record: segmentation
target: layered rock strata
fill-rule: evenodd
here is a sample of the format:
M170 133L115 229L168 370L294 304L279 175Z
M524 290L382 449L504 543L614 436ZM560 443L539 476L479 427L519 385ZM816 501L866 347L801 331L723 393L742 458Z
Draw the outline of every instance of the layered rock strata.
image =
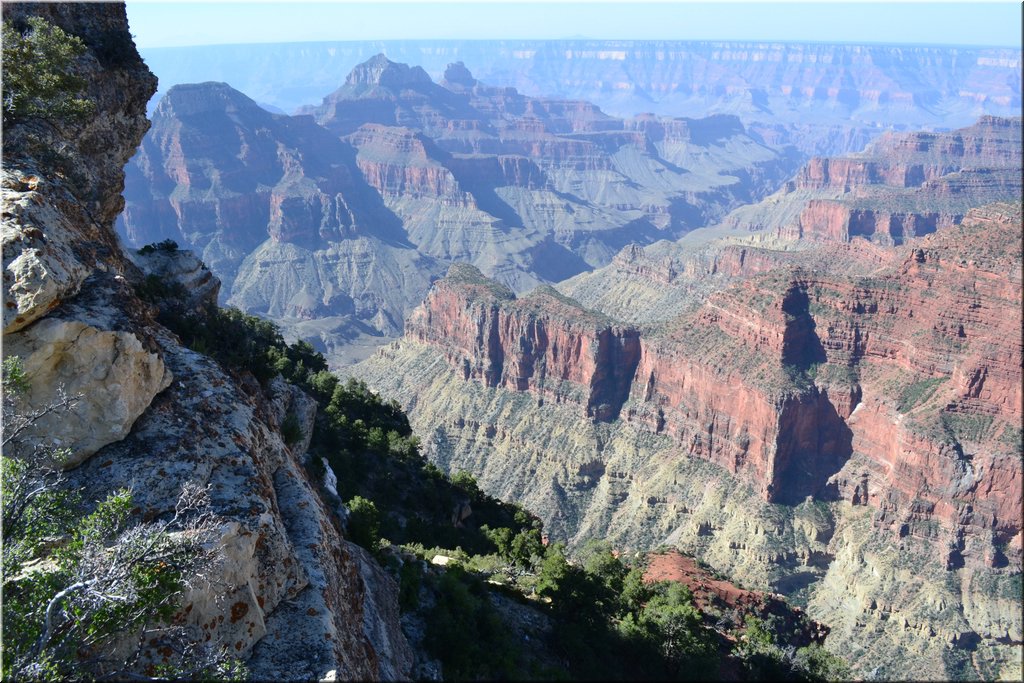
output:
M3 208L5 357L21 356L30 388L26 398L29 410L48 404L63 389L78 396L77 403L38 437L70 450L66 480L91 504L122 488L131 488L136 512L148 521L173 513L183 487L195 485L208 492L221 560L203 581L193 576L175 618L193 640L244 660L255 679L401 678L409 675L413 659L397 620L397 587L363 551L344 541L301 464L315 403L301 392L280 382L265 390L243 374L230 374L208 357L185 348L176 336L154 321L155 309L136 294L150 276L166 287L185 290L190 307L214 301L220 284L191 253L126 256L112 227L122 205L123 168L147 128L145 104L157 85L131 44L124 4L5 4L4 20L16 26L30 16L40 16L83 40L88 49L74 67L87 83L84 96L95 104L96 115L83 122L23 120L4 126ZM307 431L290 449L281 436L283 413L296 414ZM165 654L145 643L125 643L143 649L142 661L161 664Z
M885 129L939 129L968 125L981 114L1012 116L1021 110L1021 48L735 41L575 40L511 40L498 43L467 40L393 41L360 41L295 45L211 46L144 50L165 87L210 78L227 81L257 100L290 112L336 87L355 65L382 51L396 61L422 65L428 74L439 77L455 54L469 67L448 80L471 88L475 77L488 82L509 84L527 95L590 101L619 117L647 111L676 116L703 116L710 111L734 112L768 141L787 140L811 154L838 154L861 150L869 139Z
M722 222L728 227L770 232L782 238L839 241L862 237L883 244L901 244L959 223L971 208L997 201L1017 201L1024 189L1021 182L1022 148L1022 119L986 116L979 119L974 125L945 133L885 133L862 153L844 157L814 157L779 192L756 204L739 209Z
M481 379L485 385L545 395L547 382L570 386L589 417L616 418L640 422L687 444L688 451L745 478L769 500L794 503L808 496L841 496L860 503L898 498L891 506L909 512L912 500L950 527L968 523L935 495L970 458L986 457L977 467L978 480L958 494L978 508L977 491L997 489L1013 477L1000 437L1011 433L1022 409L1018 373L1022 349L1014 334L1018 322L1019 276L1013 276L1020 251L1015 246L1018 210L1006 206L972 212L955 234L943 233L906 252L902 261L871 277L832 278L794 266L764 273L712 295L700 308L642 334L546 290L520 299L462 265L437 285L406 327L409 340L435 345L464 380ZM990 497L996 502L976 514L978 529L1000 529L997 545L1013 540L1013 553L1021 553L1013 490ZM835 478L856 449L887 474L870 495L862 481ZM888 451L895 447L914 453L943 452L953 471L931 460ZM993 456L964 452L965 444L991 441ZM986 423L979 433L951 426L976 420ZM946 403L921 407L937 387ZM900 386L906 397L891 397L892 386ZM899 437L892 429L909 430L914 436ZM905 427L902 415L919 418Z
M195 249L225 283L226 302L279 321L289 336L309 337L325 351L355 341L399 333L405 313L419 300L432 278L443 272L434 259L419 253L407 241L398 218L385 207L377 191L368 185L356 163L354 149L305 117L275 116L223 83L176 86L161 101L154 113L154 125L128 170L126 211L119 219L120 230L130 244L139 246L169 238Z
M639 333L634 329L613 325L607 318L582 309L550 288L542 288L517 301L512 292L487 280L471 266L458 264L432 290L428 305L415 311L407 324L407 333L411 338L443 348L448 362L461 372L464 380L478 379L488 386L535 393L559 402L566 400L580 402L588 417L605 421L616 418L627 397L633 373L640 359Z
M926 668L934 678L1000 668L1021 646L1021 622L1007 619L1002 593L1019 580L1021 564L1020 373L1020 205L998 204L969 212L962 224L885 254L875 245L823 245L797 252L734 246L717 254L737 269L688 311L631 327L559 297L536 306L461 268L439 283L408 323L406 340L357 368L378 390L404 401L434 460L450 469L469 469L491 492L523 501L543 514L550 533L578 542L593 536L610 536L627 548L674 542L744 581L810 600L813 618L840 622L838 643L854 643L867 618L873 626L867 641L897 643L857 652L855 659L868 672L894 652L929 650L943 664ZM538 340L577 340L571 348L587 349L573 371L560 370L557 394L520 370L531 361L544 368L554 361ZM630 371L627 395L618 410L601 416L590 410L598 381ZM638 353L614 363L597 342L605 330L616 339L637 339ZM853 608L848 588L873 570L881 576L876 595ZM948 605L985 603L968 614L931 614L918 603L927 595ZM875 257L832 273L818 267L860 253ZM938 635L955 652L947 657L922 646L922 638ZM963 647L982 641L986 651L977 664L963 664ZM748 525L729 518L745 506L759 511ZM616 268L646 265L642 255L627 256ZM646 289L623 287L624 296L668 287L665 283ZM927 588L932 581L950 582L950 591ZM912 579L924 562L936 570Z
M485 86L456 63L439 85L418 68L397 64L380 55L353 69L344 85L305 115L290 117L268 113L244 95L219 82L172 87L154 110L154 125L128 170L127 206L119 229L133 247L169 238L198 251L225 283L226 302L281 322L289 336L313 337L336 363L348 361L346 347L400 335L406 317L451 261L466 261L519 292L606 264L625 244L675 237L776 189L795 167L796 159L761 144L732 116L671 120L648 115L626 120L610 117L588 102L527 98L513 89Z

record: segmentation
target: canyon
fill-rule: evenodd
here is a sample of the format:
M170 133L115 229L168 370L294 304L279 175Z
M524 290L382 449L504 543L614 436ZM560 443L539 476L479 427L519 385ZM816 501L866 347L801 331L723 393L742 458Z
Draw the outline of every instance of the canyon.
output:
M833 627L827 646L850 655L859 674L895 675L894 654L931 679L1017 671L1022 625L1014 610L1021 570L1020 205L1002 203L969 210L959 223L897 246L854 237L801 240L797 250L734 235L688 248L684 239L669 258L648 258L643 249L627 249L608 267L520 297L467 266L455 266L408 319L405 337L353 369L373 387L402 401L434 461L450 471L467 470L496 495L524 502L543 516L549 535L577 544L594 537L611 539L625 551L670 543L750 587L782 593L807 606L809 616Z
M676 238L778 188L797 166L796 152L766 147L750 136L736 117L616 119L587 102L529 98L511 88L482 85L460 64L451 64L440 83L434 83L421 68L398 64L380 54L352 70L343 86L316 107L294 117L272 114L224 83L177 85L156 105L152 128L126 171L125 210L117 226L129 245L137 247L168 238L196 251L223 282L225 303L274 319L292 336L311 339L339 366L358 359L385 340L401 335L406 316L453 261L464 261L520 292L607 264L624 245Z
M1020 605L1024 539L1022 512L1022 130L1018 49L745 43L509 42L487 68L476 66L479 43L389 45L387 53L416 55L403 65L365 46L244 46L158 51L187 72L212 53L234 54L230 81L173 84L145 120L156 81L132 45L123 5L5 4L5 21L41 16L84 41L87 51L77 64L97 112L87 120L4 125L4 355L20 357L34 383L25 400L44 407L66 387L81 397L73 417L40 422L34 438L54 438L72 450L66 481L97 499L127 486L143 519L167 518L186 485L206 489L221 559L216 581L194 580L173 618L190 633L245 660L253 679L408 679L439 671L415 640L398 581L370 552L351 542L308 462L318 403L294 384L229 370L163 324L151 288L174 290L192 314L224 302L273 320L405 410L431 464L450 474L470 472L485 492L540 514L547 539L577 550L595 538L635 557L664 545L647 578L681 577L704 608L717 597L738 608L798 615L806 637L847 658L858 678L1020 679L1024 634ZM268 91L249 91L252 69L266 67L265 85L294 76L295 54L302 54L309 84L280 89L278 104L323 99L290 115L267 111ZM168 239L196 252L139 246ZM168 656L140 642L150 662Z

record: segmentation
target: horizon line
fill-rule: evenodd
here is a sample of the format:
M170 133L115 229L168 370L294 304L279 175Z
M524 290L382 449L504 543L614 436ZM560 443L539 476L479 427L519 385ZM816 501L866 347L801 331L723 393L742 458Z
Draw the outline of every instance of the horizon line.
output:
M1000 49L1024 52L1024 45L949 43L935 43L872 41L845 41L778 39L699 38L687 39L655 38L603 38L581 37L550 38L391 38L332 40L231 42L227 43L200 43L183 45L137 46L138 51L155 50L282 45L313 45L389 43L451 42L472 43L500 43L523 42L541 43L584 42L678 43L710 43L820 45L879 47L917 47L959 49Z

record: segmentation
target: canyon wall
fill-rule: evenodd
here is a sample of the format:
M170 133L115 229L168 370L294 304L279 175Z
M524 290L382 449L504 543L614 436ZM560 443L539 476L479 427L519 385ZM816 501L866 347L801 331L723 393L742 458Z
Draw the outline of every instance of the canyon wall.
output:
M471 266L454 264L447 278L436 283L425 306L416 310L407 323L407 337L443 348L448 363L462 372L463 380L480 379L487 386L527 391L557 402L576 401L588 417L603 421L617 418L622 404L626 401L634 370L640 359L639 333L633 328L613 325L606 317L585 310L550 288L541 288L517 301L511 291L489 282Z
M901 244L959 223L971 208L994 202L1018 200L1024 190L1021 181L1022 119L985 116L969 127L941 133L885 133L861 153L837 157L812 157L782 189L754 205L739 208L724 219L721 225L733 229L769 232L772 238L791 240L849 241L858 236L883 244Z
M613 118L588 102L538 99L477 82L462 64L452 64L439 84L421 70L377 56L354 68L342 86L300 116L274 115L226 84L211 82L173 86L154 109L154 124L127 170L125 210L118 230L133 247L169 238L197 251L223 281L225 302L275 320L291 335L310 339L337 365L357 360L369 348L401 334L406 317L452 261L466 261L519 292L604 265L625 245L678 237L778 188L795 167L796 158L760 144L732 115L701 119Z
M896 249L863 244L821 244L796 252L727 245L713 258L696 256L691 265L724 270L682 314L626 324L551 293L519 298L463 267L435 285L424 304L408 320L406 338L355 368L373 387L404 402L434 461L451 470L469 469L488 490L541 511L551 535L575 542L609 536L626 550L672 542L741 580L807 600L812 618L838 626L840 648L860 643L853 660L865 675L893 655L921 657L923 675L940 678L1001 669L1021 648L1021 622L1009 618L1007 597L1021 570L1020 205L998 204L968 212L962 223ZM624 308L648 305L641 292L666 290L687 279L685 263L648 289L623 286ZM607 401L610 412L594 412L595 387L622 387L622 372L631 373L625 401ZM933 598L947 605L979 605L954 616L922 606ZM642 254L624 254L612 271L649 266ZM864 262L831 270L821 266L863 255ZM939 633L942 645L922 645ZM978 645L975 663L964 653Z

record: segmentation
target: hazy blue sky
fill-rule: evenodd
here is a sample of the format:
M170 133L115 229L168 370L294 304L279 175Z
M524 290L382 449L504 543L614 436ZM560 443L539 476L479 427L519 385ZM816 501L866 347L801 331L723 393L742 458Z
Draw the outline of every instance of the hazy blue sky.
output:
M477 39L548 38L719 39L1021 46L1021 5L1015 0L985 3L933 2L728 2L706 3L673 1L637 3L609 2L386 2L167 2L128 0L127 5L131 29L140 48L204 44L436 38Z

